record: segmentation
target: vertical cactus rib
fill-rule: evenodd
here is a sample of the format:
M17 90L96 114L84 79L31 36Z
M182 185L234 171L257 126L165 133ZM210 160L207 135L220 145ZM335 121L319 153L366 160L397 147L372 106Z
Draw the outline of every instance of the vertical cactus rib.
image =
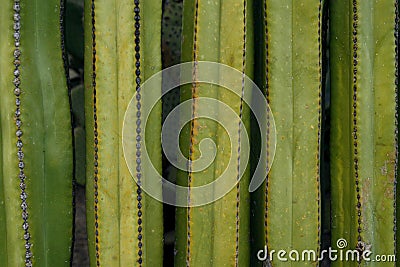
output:
M93 166L87 169L87 210L90 260L92 266L162 266L162 204L151 198L141 187L146 182L150 168L154 168L161 172L160 132L161 128L161 103L157 103L154 107L148 101L150 94L161 96L161 86L145 92L141 90L141 84L152 75L161 70L161 1L118 0L112 1L92 0L85 3L85 19L90 22L85 26L86 42L91 43L85 47L85 72L90 73L85 80L85 113L87 129L93 129L86 132L87 148L87 166ZM134 150L135 157L127 160L135 162L131 174L125 161L122 144L122 131L125 115L129 102L134 95L135 116L136 120L132 135L136 143L134 147L126 149ZM142 113L153 109L146 124L142 123ZM142 156L144 141L151 160L147 162ZM142 137L143 125L151 128L150 134ZM161 190L161 185L156 185L156 190Z
M192 204L192 188L214 182L227 168L229 158L232 157L235 166L228 172L230 176L240 180L236 186L226 195L220 199L209 204L197 207L177 208L176 227L176 249L175 266L195 266L199 265L216 266L230 265L235 266L249 265L249 195L248 191L249 175L248 169L240 179L241 170L238 163L242 161L241 155L247 152L241 145L243 141L239 138L244 127L249 131L249 109L243 102L244 95L251 93L245 90L244 75L252 76L253 44L252 21L252 1L240 1L236 0L207 2L197 1L184 1L183 26L182 61L189 61L193 63L192 84L181 87L181 101L191 101L191 122L183 128L180 141L182 150L188 158L187 172L183 171L178 172L178 184L188 186L188 201ZM197 82L197 77L202 70L198 66L198 61L209 61L218 62L236 68L243 74L242 85L242 98L216 85L205 84ZM226 114L214 104L205 107L199 99L206 97L219 100L232 108L239 117L231 122L236 131L227 133L224 127L218 124ZM205 138L211 139L216 146L216 157L205 170L197 171L196 159L201 155L199 144ZM206 108L213 111L217 121L201 118L202 111ZM214 73L216 80L225 78L218 73Z
M26 180L24 168L25 163L23 159L24 155L22 149L23 144L22 137L22 131L21 129L22 123L20 119L21 112L20 111L20 77L19 79L20 71L20 64L19 62L21 54L20 49L20 29L21 25L20 18L20 5L19 1L15 1L13 9L15 10L14 17L14 46L15 44L14 57L16 62L14 62L15 68L14 73L14 78L13 82L15 87L14 91L16 96L16 109L15 113L16 121L16 129L17 127L16 135L18 139L17 143L18 151L18 157L19 161L18 166L20 170L19 176L21 181L20 187L21 189L21 194L20 196L22 201L21 204L23 224L22 226L24 231L25 247L25 266L31 266L32 262L31 257L32 257L28 216L27 196L25 191L26 187Z
M188 189L189 187L188 201L190 206L191 200L191 192L190 190L192 186L192 163L194 152L194 144L195 140L193 139L194 135L195 128L198 127L196 119L195 121L196 107L196 97L194 97L198 94L197 71L196 62L198 62L198 27L199 5L199 0L195 0L194 7L194 25L193 32L194 30L193 39L193 70L192 97L192 109L191 122L190 137L189 154L190 162L188 162ZM190 266L191 256L191 212L192 210L189 205L187 215L187 239L186 266Z
M250 237L250 221L249 217L250 213L250 196L248 190L248 186L250 178L250 166L248 166L242 181L241 180L241 170L240 172L242 158L241 157L243 153L250 153L249 148L242 146L242 132L244 129L248 132L250 132L250 112L248 104L244 103L245 98L253 93L246 89L246 76L253 78L254 76L254 53L253 12L253 1L249 0L243 0L242 5L243 31L241 36L242 40L242 60L241 65L242 79L240 100L239 107L238 137L237 138L238 143L237 148L237 168L236 203L236 243L235 266L239 266L248 265L250 261L250 249L249 245ZM221 60L226 64L230 64L222 52Z
M161 31L162 9L162 1L141 1L141 22L142 27L141 36L141 71L138 75L143 82L154 74L162 69L161 50ZM146 193L142 192L143 230L143 265L150 266L161 266L163 261L163 207L162 203L154 199ZM161 134L162 106L161 100L156 103L149 103L150 99L154 98L158 99L161 95L161 81L159 81L157 89L149 90L142 92L142 105L143 111L148 112L149 116L146 128L152 130L145 135L146 147L152 163L142 160L142 179L143 183L148 183L150 179L146 179L153 167L161 174L162 172L162 155L160 138ZM156 189L160 196L162 196L162 185L158 183L152 183L152 188ZM140 236L140 231L138 231L138 239ZM140 128L135 130L139 132Z
M6 226L1 235L6 238L7 248L7 258L1 263L5 266L67 266L69 261L72 232L72 160L71 124L68 94L63 66L60 27L61 6L59 1L24 1L17 0L5 2L0 13L0 23L2 42L0 46L1 97L0 104L2 140L2 177L1 190L4 194L5 220Z
M99 140L98 142L97 115L97 106L96 71L96 28L95 24L96 20L95 7L95 0L91 0L91 10L92 48L91 53L92 51L92 79L93 93L92 97L93 101L93 130L94 149L93 154L94 156L93 161L94 171L93 169L94 177L94 184L93 188L94 196L94 243L95 253L94 251L95 258L92 257L92 261L96 261L96 266L100 266L100 245L99 238L100 240L99 225L99 201L98 197L99 193L99 187L98 164L98 149Z
M2 156L2 139L1 122L0 125L0 234L1 232L0 239L0 262L7 262L7 256L8 252L7 243L7 227L6 214L5 206L4 185L4 180L2 170L3 163ZM1 116L1 109L0 111L0 118Z
M141 159L141 147L142 141L141 130L141 117L139 114L136 125L136 147L137 151L136 156L136 167L137 189L137 202L138 228L137 233L138 245L137 254L139 266L142 266L143 261L142 238L142 213L143 215L142 206L142 190L141 186L142 182ZM136 109L140 114L142 104L141 101L141 81L140 68L141 70L140 61L140 53L138 52L135 54L136 62L135 66L136 68L135 74L136 78L135 80L136 84ZM139 1L135 1L135 6L134 10L135 14L135 26L136 30L135 35L135 51L141 51L140 50L140 34L141 36L140 27L140 8Z
M269 74L269 47L268 45L269 41L268 22L267 18L268 16L267 9L268 4L267 0L263 0L264 4L263 6L264 10L263 15L264 23L264 36L263 40L265 44L265 51L263 51L265 59L265 64L263 67L265 70L265 76L262 80L263 90L265 91L266 97L268 104L270 103L269 92L269 78L268 80ZM263 203L263 210L265 210L264 217L264 224L265 244L262 242L263 245L269 244L268 243L268 204L268 199L269 177L269 171L268 169L265 184L265 194L264 199L261 199L260 203ZM270 146L269 138L270 132L270 128L268 124L267 128L266 137L268 139L266 143L267 145L266 150L267 148L266 161L269 162L270 160L270 152L269 154ZM269 122L269 117L267 117L267 121ZM269 113L266 115L269 116Z
M395 208L394 213L394 221L395 229L394 227L395 234L394 238L395 254L397 258L399 254L399 235L400 231L398 231L397 226L398 218L397 220L398 213L399 215L398 209L400 205L397 202L399 199L398 193L400 192L397 187L399 174L398 172L399 170L398 164L399 164L399 117L398 111L399 109L399 91L398 87L399 71L398 64L399 42L399 10L398 1L395 1L394 6L395 4L395 24L394 26L395 30L394 34L395 40L395 82L396 90L395 88L396 98L396 121L395 134L396 154L395 169L395 173L396 177L395 178L394 195L395 199L394 204Z
M323 86L324 88L323 79L323 61L322 63L323 55L323 28L322 30L324 20L323 15L324 1L320 0L318 8L318 44L319 58L318 62L319 82L318 105L318 147L316 155L317 159L317 166L315 175L316 179L316 186L315 188L317 196L318 206L318 210L317 219L318 223L317 232L317 244L321 244L321 191L321 161L320 163L321 155L321 139L322 131L321 133L322 121L322 116ZM317 248L317 255L321 254L320 253L320 247Z
M264 70L263 87L269 104L274 115L278 139L274 161L264 186L263 192L257 192L255 197L264 215L264 230L258 225L258 231L264 233L264 243L269 251L282 249L288 251L294 249L298 251L311 250L316 253L310 260L300 261L279 262L276 258L267 258L268 262L274 266L279 266L286 264L293 266L318 265L314 260L319 256L321 216L320 177L321 110L322 86L322 19L324 1L270 1L266 0L263 5L264 11L260 18L264 19L263 33L264 51L258 53L264 56ZM267 152L267 161L272 160ZM269 140L267 141L268 150L270 148Z
M23 144L22 137L22 129L21 131L22 122L20 119L21 112L20 111L20 77L19 79L20 71L20 58L21 54L20 45L20 29L21 25L20 18L20 5L19 1L14 1L14 6L13 8L15 12L14 15L14 43L15 49L13 54L15 59L14 66L15 66L13 83L15 87L14 91L16 98L16 108L15 112L16 122L16 135L18 139L17 143L18 151L18 159L19 161L18 166L20 170L19 175L21 182L20 186L21 190L21 196L20 194L21 202L22 216L23 222L22 227L24 231L25 249L25 266L31 266L32 264L31 256L32 257L31 247L29 226L28 219L28 213L27 196L25 191L26 187L26 178L24 168L25 164L23 159L24 155L22 149Z
M97 120L97 115L95 116L95 110L94 106L96 102L94 101L96 92L95 73L95 62L96 58L95 45L96 44L95 31L94 10L95 0L91 0L90 2L84 2L84 19L85 23L84 32L84 38L85 42L84 51L84 73L86 73L84 81L84 97L85 101L84 110L85 115L86 161L86 206L86 212L87 220L89 256L91 266L99 266L98 257L96 250L97 245L96 238L98 234L98 223L96 218L98 218L98 205L97 178L98 170L95 166L94 159L99 157L97 155L98 149L94 134L97 130L97 122L95 124L95 119ZM94 195L89 195L89 192L94 192ZM92 181L89 181L91 176Z
M15 59L13 54L15 49L13 23L14 11L13 7L14 1L6 1L3 5L0 11L0 25L1 35L0 56L2 60L0 62L0 78L1 85L0 89L2 94L0 105L2 140L2 169L1 169L3 181L0 185L3 193L4 219L4 227L1 236L5 239L3 243L13 245L12 249L7 248L7 254L2 255L6 266L15 265L25 266L25 243L22 238L23 234L21 212L19 197L21 193L18 174L19 173L18 164L15 160L16 151L15 122L13 121L15 109L15 94L14 96L15 87L12 83L14 77L13 73L14 69L13 63ZM16 14L16 19L20 19L20 15ZM9 157L13 160L7 161ZM9 63L6 67L5 62ZM19 90L15 91L19 94Z
M357 249L360 254L366 250L371 250L371 260L378 254L385 255L393 254L396 249L395 214L396 210L396 171L398 159L397 130L397 60L398 2L393 0L374 2L354 0L341 2L335 1L330 3L331 13L331 94L332 98L331 142L332 230L333 246L338 239L343 238L347 240L349 249ZM393 266L393 262L367 262L361 259L352 263L335 262L333 266L364 266L368 265L379 266Z
M358 152L357 127L357 75L358 67L357 69L358 59L358 55L357 51L358 47L357 31L358 25L358 15L357 0L352 1L353 8L353 12L352 16L353 20L353 75L353 111L353 144L354 154L353 158L354 162L354 171L356 182L355 180L356 186L356 192L357 202L356 204L358 220L357 221L358 224L357 229L358 234L357 235L357 241L361 243L361 230L362 232L361 223L361 208L360 195L359 174L358 170L359 166L358 161L358 155L357 157Z
M352 46L352 33L351 29L352 25L350 14L352 6L351 1L341 1L343 2L330 3L330 22L331 36L330 40L331 96L331 171L332 211L332 242L334 243L339 238L345 238L349 244L355 245L357 242L355 237L357 232L358 225L355 218L357 218L355 197L352 197L353 192L356 192L355 187L354 175L352 173L351 156L352 142L351 138L352 110L351 100L353 96L350 92L352 92L352 71L348 66L352 66L352 56L350 49ZM342 88L341 84L345 85L347 90L335 90L335 88ZM352 210L352 215L349 216L347 209ZM340 124L341 131L337 130ZM342 62L340 65L336 62ZM346 104L341 104L345 101Z

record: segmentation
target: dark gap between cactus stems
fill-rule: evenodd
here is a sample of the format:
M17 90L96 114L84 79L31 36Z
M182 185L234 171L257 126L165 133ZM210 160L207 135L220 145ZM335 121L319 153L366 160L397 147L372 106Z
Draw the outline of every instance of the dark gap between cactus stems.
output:
M182 16L183 0L163 0L162 19L162 34L161 38L162 48L162 67L163 69L180 63L181 58L180 58L182 26ZM164 239L164 257L163 262L164 266L168 266L174 261L175 251L175 219L176 209L174 206L167 204L163 204L163 223L164 231L163 235ZM164 95L162 97L162 125L170 112L170 111L180 103L180 92L179 87L173 89ZM167 159L163 150L162 159L162 175L170 182L175 183L177 170Z
M268 53L268 32L266 16L267 18L267 1L254 1L254 43L263 45L255 46L254 65L254 80L269 104L268 93L268 78L269 66L268 62L269 58ZM252 227L250 229L250 249L252 252L250 258L250 266L257 266L261 263L257 258L256 253L264 244L267 233L266 230L266 222L267 209L261 217L257 216L258 210L258 204L259 200L257 191L267 189L268 185L268 176L262 186L255 192L250 195L251 200L250 223ZM270 132L269 124L266 125L265 133L263 133L257 121L253 112L250 112L250 117L251 131L250 129L251 139L250 146L252 158L250 160L250 177L253 177L257 164L261 154L261 138L265 136L266 140L266 156L267 166L270 159L269 149L270 147ZM262 197L263 201L267 202L267 190ZM267 123L270 119L269 114L267 111L266 116ZM265 230L260 234L258 226Z
M83 21L81 21L81 31L74 32L73 35L66 33L71 31L70 27L73 28L73 24L76 23L76 18L83 19L83 0L80 0L82 7L77 15L74 8L75 0L60 0L60 23L61 39L62 57L64 64L65 72L65 76L67 80L68 94L70 103L71 117L71 125L73 148L73 179L72 183L73 197L73 209L72 242L70 263L72 267L79 266L89 266L88 240L86 222L86 208L85 187L79 184L77 178L80 173L77 173L78 149L74 132L79 127L84 128L84 125L80 123L77 117L77 111L73 108L83 107L82 103L75 103L76 99L73 98L72 92L83 85L83 60L76 60L78 55L74 55L73 50L69 45L77 35L81 34L83 40ZM76 106L78 104L82 106Z
M76 188L76 179L75 174L76 166L75 161L76 157L75 148L74 126L73 128L74 123L73 118L72 104L71 91L71 85L69 71L69 67L68 56L65 43L65 35L66 11L65 4L66 0L60 0L60 35L61 39L60 39L62 54L62 58L64 66L64 70L67 84L68 96L70 108L71 122L71 133L72 141L71 139L73 150L73 167L72 190L72 204L73 210L72 221L75 222L76 216L76 194L75 196ZM74 259L75 237L75 233L76 225L74 222L72 225L72 241L70 253L71 253L71 266Z
M325 196L320 198L321 206L321 241L321 246L320 250L328 250L331 245L331 224L330 179L330 163L329 165L330 157L329 149L330 131L330 88L329 65L330 60L329 57L329 9L328 11L329 1L326 1L322 7L321 33L322 41L322 53L321 57L322 63L322 77L321 84L322 88L321 93L322 93L321 100L322 105L321 110L322 111L321 118L321 127L320 152L320 196ZM326 256L321 263L321 266L330 266L330 259Z

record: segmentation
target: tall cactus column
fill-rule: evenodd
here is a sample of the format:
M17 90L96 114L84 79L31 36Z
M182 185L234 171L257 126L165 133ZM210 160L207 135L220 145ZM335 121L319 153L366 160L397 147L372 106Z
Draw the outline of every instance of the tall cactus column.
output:
M331 88L332 92L331 149L332 205L332 235L333 247L338 239L345 238L350 249L358 249L360 253L368 249L372 252L371 260L378 254L393 254L395 250L395 201L396 165L398 161L397 136L397 106L398 66L397 60L398 2L393 0L377 1L332 1L330 6L331 10ZM357 266L358 263L334 262L334 266ZM370 266L393 266L394 262L382 263L370 262ZM361 265L366 266L366 262L362 260Z
M258 82L263 88L266 93L270 107L274 116L277 135L275 157L271 159L271 154L267 153L268 158L261 160L274 161L263 188L255 192L256 208L254 238L259 250L267 245L267 253L283 249L288 252L292 250L299 250L300 258L293 254L291 260L286 253L287 262L279 261L276 254L265 258L273 266L317 266L316 258L319 252L321 223L320 214L321 207L320 184L320 159L322 66L322 35L323 19L322 15L324 2L317 0L293 1L284 1L266 0L261 8L263 11L258 18L262 24L262 41L263 45L258 52L263 61L258 63L263 69L263 81ZM302 260L302 250L313 250L316 254Z
M1 126L1 122L0 125L0 176L0 233L2 233L4 237L7 231L7 225L5 205L5 200L3 187L4 181L2 170L3 163L2 156L2 141L1 134L2 136ZM0 241L0 248L2 252L0 254L0 262L7 262L7 239L5 237L1 238ZM0 117L1 115L1 110L0 112Z
M2 140L0 148L1 153L0 206L1 219L0 228L0 259L2 266L69 266L72 231L72 183L73 169L70 109L62 53L62 42L60 22L63 3L57 0L44 1L40 0L28 1L2 1L2 7L0 11L0 94L1 134Z
M244 85L241 90L241 94L237 95L224 88L204 83L200 83L196 80L205 69L198 68L197 61L210 61L225 64L245 74L252 76L253 70L253 44L252 9L253 1L232 0L224 1L184 1L183 24L182 62L193 62L193 84L181 87L181 102L188 100L191 104L192 121L182 131L180 148L190 161L186 172L182 171L178 175L178 183L189 187L189 206L193 197L191 189L211 183L220 177L226 171L229 177L239 180L240 174L239 159L246 149L242 144L240 137L242 125L249 131L249 110L246 106L243 99L245 94L249 94ZM176 241L176 266L245 266L249 264L249 194L248 190L249 174L248 169L234 188L219 200L203 206L182 208L177 208ZM202 156L201 143L204 138L210 139L214 142L216 151L215 158L206 169L200 171L196 160ZM237 117L224 113L223 109L213 104L208 105L201 102L201 98L210 98L218 100L226 104L236 113ZM215 121L205 118L201 118L202 111L206 109L214 112ZM234 131L228 133L220 123L230 115L229 124ZM209 73L217 81L221 79L232 79L235 77L225 77L220 73ZM232 156L234 160L233 166L229 166L229 160ZM209 147L203 153L209 153L213 149ZM214 187L210 190L215 193L218 189Z
M119 0L115 1L101 0L85 1L86 40L85 61L85 97L87 160L87 211L90 259L91 266L162 266L162 252L162 203L153 199L142 190L141 183L148 178L147 171L151 163L145 161L142 156L145 137L141 135L144 124L141 119L142 109L150 108L145 101L146 94L161 95L161 86L145 93L141 91L141 84L152 75L161 69L161 0ZM135 92L134 102L136 123L131 136L136 142L134 156L134 167L131 175L125 161L122 144L122 133L124 116L129 103ZM160 133L161 125L161 105L157 104L154 108L147 125L152 131L146 142L151 144L147 149L157 170L161 171ZM162 190L160 184L158 190Z

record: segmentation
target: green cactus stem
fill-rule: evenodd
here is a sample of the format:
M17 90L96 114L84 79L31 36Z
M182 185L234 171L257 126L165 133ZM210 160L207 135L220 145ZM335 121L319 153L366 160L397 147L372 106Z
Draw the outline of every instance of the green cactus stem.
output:
M397 1L365 1L353 0L351 1L331 1L331 55L331 89L332 93L331 147L332 207L332 246L336 247L337 240L343 238L348 242L348 249L356 249L361 253L367 250L372 251L371 260L378 254L386 255L395 254L395 200L396 166L398 162L397 139L397 96L398 68L397 57L398 5ZM360 258L361 262L335 262L332 266L394 266L395 262L366 262Z
M0 210L1 216L0 231L0 259L2 266L69 266L72 231L72 192L73 160L70 110L65 70L63 62L62 31L63 2L57 0L43 1L38 0L30 1L14 1L2 1L0 12L0 79L1 149Z
M152 75L161 69L161 1L151 0L120 0L116 1L94 0L85 2L85 106L86 120L87 212L90 262L91 266L161 266L163 261L163 240L162 203L153 199L142 190L140 183L145 180L151 163L141 158L143 139L138 128L143 127L139 119L138 126L132 133L132 137L138 140L138 151L134 147L137 158L130 159L138 164L133 169L134 179L129 171L123 154L122 139L123 119L129 103L135 92L141 94L140 85ZM152 163L158 171L161 171L160 133L161 129L161 103L154 107L153 112L147 124L153 130L146 140L153 145L147 148L152 157ZM148 108L140 97L135 112ZM161 95L161 86L153 89L150 93Z
M241 179L231 191L220 199L207 205L177 209L176 226L176 251L175 266L248 266L250 254L249 239L249 210L250 204L248 188L249 182L249 169L247 169ZM181 135L181 151L192 161L201 156L200 143L205 137L211 139L216 147L216 155L214 160L204 171L196 171L197 166L195 161L190 164L187 171L179 171L178 176L178 184L192 188L211 183L220 177L224 171L229 172L229 177L239 177L239 166L229 169L229 157L237 158L234 164L239 164L239 157L246 152L239 137L242 124L249 131L250 114L248 108L243 102L243 95L252 93L243 89L241 98L226 89L213 85L199 83L195 80L193 84L181 87L181 102L189 99L192 103L192 119L188 126L183 128ZM183 31L182 62L212 61L228 65L251 77L253 72L253 1L228 0L230 1L184 1L183 14ZM195 118L196 114L201 113L202 109L213 110L217 121L227 116L224 111L213 105L202 106L198 99L206 97L218 99L230 107L238 116L238 121L233 116L231 122L236 131L227 133L224 128L215 121L204 118ZM189 200L193 196L189 192Z
M259 7L261 11L258 17L262 26L259 26L261 47L258 53L263 61L258 63L260 70L258 82L265 92L275 120L277 136L275 157L271 159L271 153L267 153L267 161L273 160L271 169L262 188L256 191L253 197L255 201L253 227L254 247L260 250L267 246L267 256L264 252L259 255L271 266L317 266L316 259L319 253L321 221L320 216L321 205L320 186L320 159L322 66L322 30L324 1L315 0L285 1L266 0ZM273 250L300 251L300 260L302 250L311 250L316 253L303 261L290 259L288 254L285 255L289 262L279 261L275 254L270 254ZM260 265L259 259L253 259L252 263ZM257 249L252 256L256 257ZM297 255L291 255L296 259Z

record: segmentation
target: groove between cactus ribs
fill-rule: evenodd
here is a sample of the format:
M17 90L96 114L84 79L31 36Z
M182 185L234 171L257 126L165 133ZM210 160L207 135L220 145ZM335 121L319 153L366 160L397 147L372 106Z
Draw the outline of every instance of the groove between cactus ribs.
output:
M269 175L268 164L270 155L269 150L270 141L269 137L270 133L270 121L269 112L267 112L267 127L266 140L267 138L266 145L266 150L267 172L266 170L267 175L265 183L265 213L264 217L265 237L265 243L268 247L268 219L267 221L268 215L268 192L269 188L268 184L269 180ZM264 35L265 49L265 92L268 105L270 103L269 94L269 51L268 45L269 39L268 33L267 10L267 1L269 0L264 0L264 4L263 6L264 10L263 14L264 22L264 31L265 37Z
M93 98L93 103L94 135L94 195L94 210L95 250L96 266L100 266L100 247L99 216L99 199L98 195L99 191L98 189L99 185L99 176L98 169L99 171L98 152L99 143L98 136L97 111L96 96L97 96L96 85L96 39L95 16L95 0L92 0L91 4L92 30L92 76Z
M235 266L239 266L239 238L240 216L239 218L240 212L240 164L241 142L241 128L243 124L242 122L243 112L243 102L245 86L245 82L246 52L246 37L247 39L246 33L247 29L246 26L247 18L246 14L247 10L247 4L246 0L244 0L243 3L243 43L242 66L242 78L240 106L239 116L238 131L238 143L237 174L236 197L236 243Z
M357 203L356 207L358 220L357 223L358 223L357 232L358 232L357 237L358 242L357 245L357 249L361 249L362 244L361 231L362 233L361 220L361 199L359 179L359 175L358 168L359 170L358 155L357 124L357 92L358 88L357 81L357 75L358 67L357 69L358 61L358 56L357 52L358 48L358 40L357 36L358 32L358 13L357 0L353 0L352 17L352 26L353 54L353 151L354 155L353 155L355 178Z
M319 83L318 102L318 145L316 158L317 158L316 184L316 188L318 205L317 220L318 220L317 235L317 244L321 242L320 238L321 232L321 201L320 190L321 186L320 175L321 139L321 131L322 109L322 90L323 80L322 82L323 77L322 50L323 49L322 44L322 32L323 10L322 0L320 0L318 8L318 47L319 51L318 72L319 77L318 79ZM317 255L321 254L320 253L320 246L318 245L317 250Z
M28 197L26 193L26 177L24 169L25 166L24 159L22 135L23 135L22 129L21 110L21 103L20 96L22 92L20 85L21 82L20 77L20 69L21 61L20 63L21 52L20 48L21 20L21 16L20 14L21 8L19 0L15 0L13 5L14 13L13 17L14 21L13 25L14 49L13 53L14 57L14 64L15 68L13 73L14 77L13 81L14 87L15 102L16 106L15 115L16 130L17 142L16 141L19 172L21 195L20 193L21 205L22 227L24 231L23 239L25 240L25 267L32 267L32 259L33 255L31 249L31 245L28 218L28 203L27 201Z
M394 207L394 227L393 231L394 235L394 255L396 255L396 241L397 243L396 237L397 227L396 229L397 222L396 217L397 219L396 209L397 211L397 189L398 167L398 158L399 154L398 147L398 28L399 18L398 1L396 0L394 1L395 11L394 32L395 44L395 82L394 80L395 86L395 97L396 95L395 104L395 169L394 176L395 174L394 185L394 193L393 191L394 201L393 205Z
M187 248L186 263L187 267L190 266L191 246L191 224L191 216L190 197L192 182L192 162L194 151L194 129L198 127L195 118L196 109L197 85L197 73L198 51L198 46L197 42L198 34L198 30L199 0L195 0L195 7L194 30L193 55L192 90L192 107L191 124L190 139L189 150L188 173L188 193L187 228Z
M141 133L141 89L140 66L140 33L141 35L140 26L140 0L135 0L134 2L135 6L134 9L135 17L134 15L135 25L135 52L136 50L135 57L136 60L135 65L136 69L135 73L136 77L135 81L136 83L136 106L137 110L136 131L136 149L137 147L136 156L136 166L137 188L137 193L138 223L137 236L138 242L137 261L140 267L142 266L143 260L143 253L142 246L143 248L142 235L142 217L143 213L142 206L142 192L141 185L142 181L141 162L141 140L142 142Z

